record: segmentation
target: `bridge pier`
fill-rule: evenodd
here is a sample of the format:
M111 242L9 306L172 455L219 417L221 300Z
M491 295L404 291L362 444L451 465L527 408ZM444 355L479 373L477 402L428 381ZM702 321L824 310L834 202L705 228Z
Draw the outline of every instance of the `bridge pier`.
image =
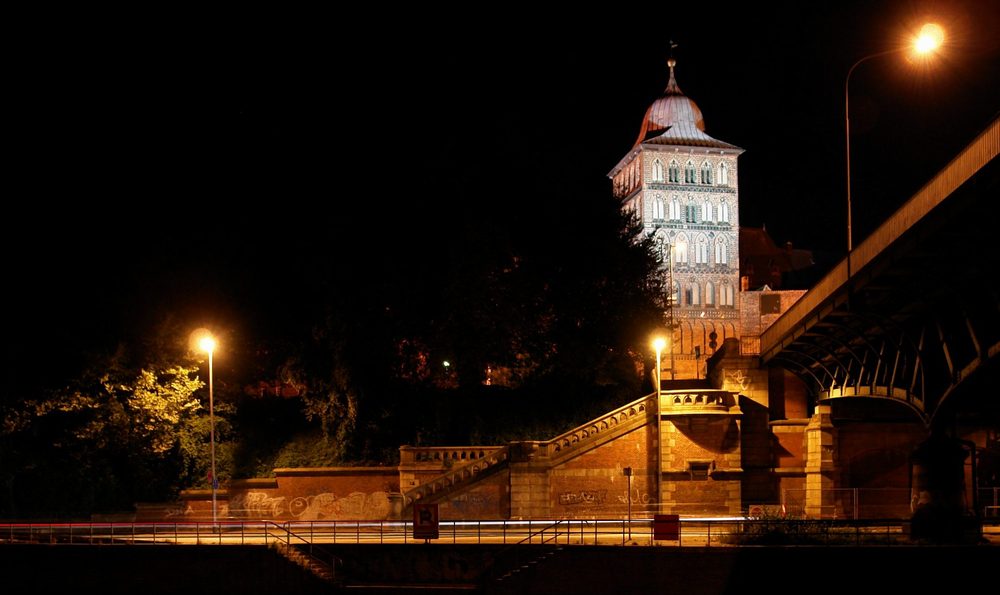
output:
M830 405L818 405L806 428L806 482L805 513L808 518L834 518L836 514L835 494L836 482L836 443L837 431L834 425Z
M917 446L912 454L912 514L911 537L927 539L938 542L956 542L962 540L967 518L965 507L964 462L968 454L960 441L939 433L933 433L927 440Z

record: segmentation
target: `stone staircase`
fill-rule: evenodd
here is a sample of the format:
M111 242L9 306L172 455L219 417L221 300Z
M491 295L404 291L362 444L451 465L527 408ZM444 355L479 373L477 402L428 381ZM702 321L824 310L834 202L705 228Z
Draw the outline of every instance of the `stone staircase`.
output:
M560 554L564 550L563 546L530 546L526 548L520 545L498 555L494 569L494 573L489 574L483 584L483 592L495 594L518 594L524 592L527 585L531 583L539 568ZM502 571L495 570L503 567Z
M403 494L404 512L405 519L407 510L411 509L413 503L422 502L437 501L458 490L465 488L486 476L500 469L509 462L510 454L509 447L499 447L485 453L479 458L473 459L462 465L452 468L438 476L408 491Z
M548 441L535 443L534 458L546 458L554 465L599 446L655 420L657 404L656 395L652 394L632 402L577 427Z
M553 465L561 463L609 442L629 432L655 421L657 404L656 395L652 394L636 400L547 441L532 441L516 442L504 447L439 447L427 452L407 446L405 454L408 463L419 462L425 459L438 461L441 453L466 453L470 455L475 451L477 456L430 479L403 494L403 518L407 518L414 502L433 502L440 501L503 468L509 464L513 455L516 460L529 459ZM465 460L466 455L462 454L461 460ZM459 460L453 455L450 460Z
M273 547L284 557L299 566L308 570L316 577L330 584L340 584L336 576L335 569L336 559L332 555L329 563L323 561L313 555L308 554L302 551L298 547L285 543L277 542Z

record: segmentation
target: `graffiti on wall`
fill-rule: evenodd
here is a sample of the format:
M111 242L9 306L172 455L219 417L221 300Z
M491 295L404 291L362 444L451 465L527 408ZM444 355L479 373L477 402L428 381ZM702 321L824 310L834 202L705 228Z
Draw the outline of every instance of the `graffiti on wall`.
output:
M470 493L453 498L449 501L449 505L455 510L463 515L468 515L497 514L497 500L495 496L491 494L479 493Z
M582 490L584 491L565 492L558 494L558 503L563 506L588 505L600 505L605 503L607 492L606 490Z
M250 491L231 497L227 508L223 508L223 515L228 516L258 518L274 518L289 517L301 520L341 520L345 519L358 520L372 520L388 518L390 512L390 502L387 492L353 492L345 496L341 496L328 492L288 499L283 496L273 497L264 492Z
M733 370L725 370L725 377L726 387L732 390L736 387L738 387L738 392L745 393L750 386L751 382L748 371L743 369L737 369Z
M229 500L228 507L223 506L222 515L227 516L271 518L282 517L285 513L285 497L272 497L264 492L251 492L234 495Z
M647 504L656 502L655 498L651 497L648 493L641 493L637 487L633 492L617 496L618 501L623 504L627 504L631 501L631 504Z

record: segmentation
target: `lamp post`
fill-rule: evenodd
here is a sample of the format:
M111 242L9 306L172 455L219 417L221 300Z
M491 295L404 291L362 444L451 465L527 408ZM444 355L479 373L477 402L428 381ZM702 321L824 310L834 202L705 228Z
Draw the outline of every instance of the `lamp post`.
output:
M213 525L217 522L217 495L218 481L216 475L216 463L214 429L214 418L213 353L216 347L216 341L212 336L206 335L199 340L199 347L208 354L209 370L209 400L210 422L211 468L212 517Z
M633 473L632 467L624 467L623 472L627 479L627 495L628 539L631 540L631 480Z
M655 410L656 418L656 479L655 483L656 491L656 503L657 513L660 509L661 491L661 480L662 472L661 465L662 441L661 422L661 353L667 342L665 338L661 337L657 337L653 339L652 344L656 353L656 406Z
M658 337L653 340L652 345L654 347L656 355L656 389L657 399L659 399L661 391L661 353L666 345L666 340L662 337Z
M844 90L845 143L846 163L847 247L847 255L848 277L851 273L850 261L851 252L853 248L852 229L851 184L850 143L849 98L849 84L851 76L857 67L861 64L875 58L902 52L911 49L918 55L927 55L940 47L944 37L944 30L938 24L928 23L923 26L911 46L904 46L867 55L857 60L849 69L845 79Z

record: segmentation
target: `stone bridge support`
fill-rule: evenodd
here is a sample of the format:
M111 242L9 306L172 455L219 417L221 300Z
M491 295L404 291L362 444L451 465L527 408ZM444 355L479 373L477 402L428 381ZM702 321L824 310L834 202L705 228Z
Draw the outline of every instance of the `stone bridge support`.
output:
M964 465L968 452L959 440L935 432L925 441L916 447L912 455L912 487L913 499L912 536L942 542L958 542L963 537L965 510L965 488Z
M836 441L837 433L832 417L830 405L818 405L806 428L806 487L805 514L811 518L833 518L836 512L835 497L837 463L836 458L837 446Z

